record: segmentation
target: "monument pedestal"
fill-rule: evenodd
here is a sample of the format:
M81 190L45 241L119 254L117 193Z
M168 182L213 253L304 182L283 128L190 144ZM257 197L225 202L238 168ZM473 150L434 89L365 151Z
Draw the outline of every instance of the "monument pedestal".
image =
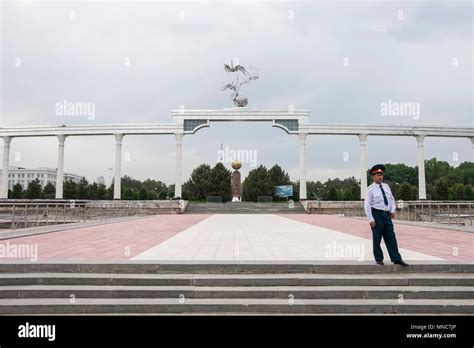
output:
M241 176L240 172L237 170L232 173L232 202L241 202Z
M231 163L233 169L235 170L232 174L231 180L232 192L232 202L241 202L241 173L237 170L241 168L241 162L236 160Z

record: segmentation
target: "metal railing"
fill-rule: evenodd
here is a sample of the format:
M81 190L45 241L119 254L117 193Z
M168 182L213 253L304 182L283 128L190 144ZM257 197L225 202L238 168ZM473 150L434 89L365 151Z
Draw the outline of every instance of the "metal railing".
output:
M399 218L404 220L426 222L451 225L464 226L473 226L473 222L474 218L473 214L474 210L474 203L466 202L431 202L429 201L425 202L420 201L418 202L409 202L405 207L405 202L399 211Z
M474 226L474 202L461 202L455 201L451 202L445 201L397 201L396 218L401 220L419 222L427 222L441 224L470 227ZM345 216L358 217L364 217L363 202L359 201L350 201L346 202L336 201L309 201L306 209L309 213L330 214L337 214Z
M104 201L96 202L90 201L74 202L33 202L0 202L0 228L9 229L14 229L32 227L82 222L101 221L120 217L153 215L159 213L165 209L171 210L176 208L172 204L168 207L162 202L158 205L152 202L108 202Z

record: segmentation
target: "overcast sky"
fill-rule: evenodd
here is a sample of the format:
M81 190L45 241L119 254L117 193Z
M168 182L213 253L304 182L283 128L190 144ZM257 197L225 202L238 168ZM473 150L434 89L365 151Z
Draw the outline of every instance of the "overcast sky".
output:
M254 65L260 69L260 78L240 90L249 100L249 108L286 109L292 104L297 109L311 109L310 122L330 124L419 125L473 127L472 54L472 3L468 1L419 1L379 2L375 1L313 2L270 1L262 2L178 2L82 1L76 2L8 1L1 4L1 126L172 122L170 111L182 105L188 109L218 109L233 106L229 93L221 91L221 86L233 79L222 67L236 56L244 66ZM258 164L271 165L278 163L296 180L298 176L298 139L267 123L218 123L183 138L184 181L199 163L215 164L221 144L230 149L256 151ZM152 178L174 183L175 149L174 136L125 136L123 173L141 179ZM358 176L358 139L354 136L313 136L307 140L307 180L324 180L328 178ZM114 165L115 138L102 137L71 137L66 140L65 170L95 180L99 175L110 179L110 170ZM12 141L11 165L26 167L57 167L57 140L53 138L17 138ZM368 165L382 162L416 164L416 140L411 137L369 137L367 144ZM426 158L436 157L454 164L471 159L472 149L470 139L428 138L425 142ZM388 101L420 103L420 117L380 115L380 104ZM57 115L56 104L62 101L95 103L95 117ZM244 163L243 175L250 167Z

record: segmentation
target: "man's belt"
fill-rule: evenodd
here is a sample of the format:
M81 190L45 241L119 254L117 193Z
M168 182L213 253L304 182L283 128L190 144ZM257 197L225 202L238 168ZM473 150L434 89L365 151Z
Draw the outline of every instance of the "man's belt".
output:
M391 212L387 210L387 211L374 208L371 208L372 212L377 212L382 214L386 214L389 215L390 213Z

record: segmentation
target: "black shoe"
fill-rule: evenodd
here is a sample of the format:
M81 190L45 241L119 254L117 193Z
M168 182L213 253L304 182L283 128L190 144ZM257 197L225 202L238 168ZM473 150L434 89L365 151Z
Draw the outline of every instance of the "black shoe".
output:
M402 260L398 261L395 261L394 264L396 264L406 267L410 265L408 264Z
M375 262L379 265L384 265L384 262L382 261L377 261Z

